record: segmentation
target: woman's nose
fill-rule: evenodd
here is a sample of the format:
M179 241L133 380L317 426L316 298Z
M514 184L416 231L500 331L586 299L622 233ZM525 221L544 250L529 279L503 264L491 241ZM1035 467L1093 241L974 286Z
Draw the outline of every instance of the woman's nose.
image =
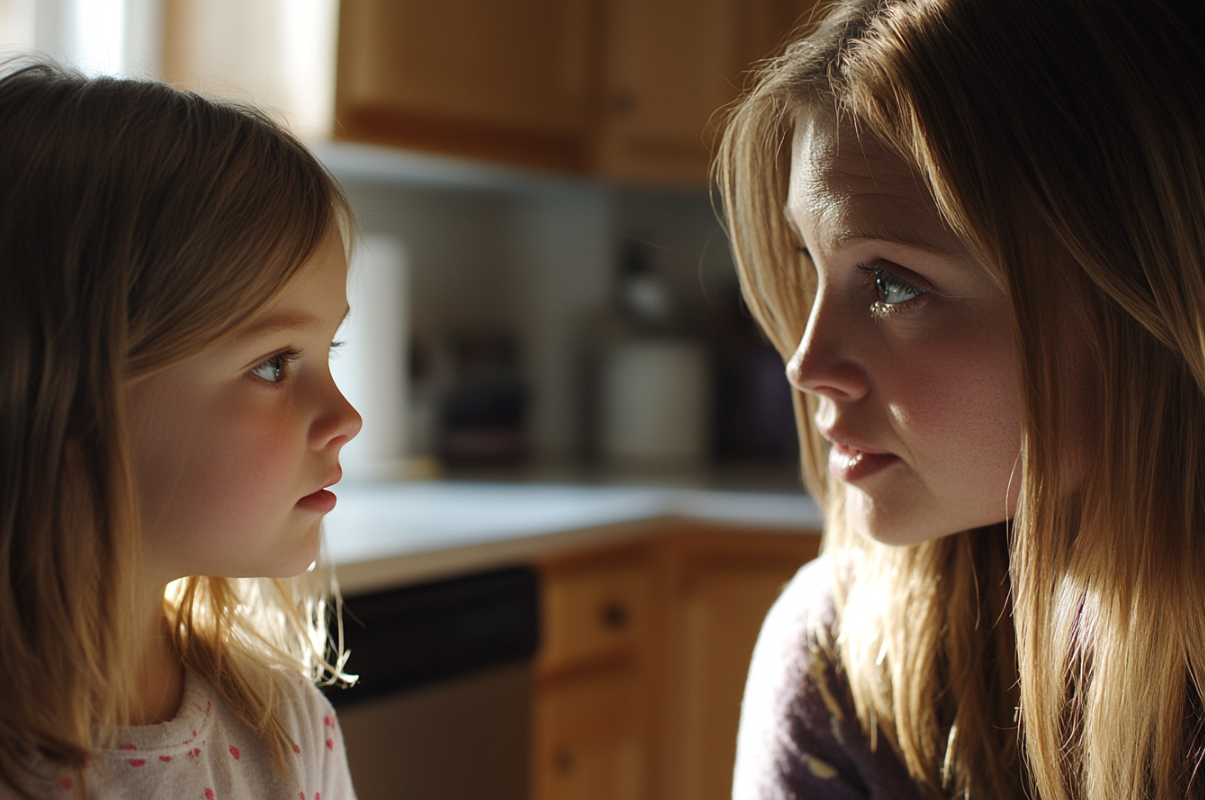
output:
M823 396L838 402L854 402L865 396L870 390L870 377L858 354L853 320L831 301L821 295L815 300L804 335L786 367L787 379L798 390Z

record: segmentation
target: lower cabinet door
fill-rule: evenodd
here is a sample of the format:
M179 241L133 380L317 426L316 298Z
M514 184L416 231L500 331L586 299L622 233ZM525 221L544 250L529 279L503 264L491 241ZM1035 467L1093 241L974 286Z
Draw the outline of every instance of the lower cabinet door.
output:
M677 609L680 618L678 660L673 683L678 692L674 739L682 747L678 759L671 759L677 775L669 776L678 790L668 796L683 800L727 800L731 794L741 702L751 656L764 617L795 570L795 562L746 565L733 556L734 564L710 563L690 570Z
M642 800L647 797L647 745L643 722L645 711L640 676L634 667L620 666L612 669L573 676L539 688L535 702L533 764L533 800Z

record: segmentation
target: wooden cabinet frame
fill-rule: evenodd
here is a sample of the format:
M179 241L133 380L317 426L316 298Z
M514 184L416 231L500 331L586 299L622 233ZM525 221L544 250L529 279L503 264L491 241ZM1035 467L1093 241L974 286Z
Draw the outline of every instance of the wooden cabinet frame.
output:
M784 584L818 552L819 536L669 518L656 524L652 535L640 541L550 557L539 564L547 595L579 597L548 611L546 638L537 661L537 690L533 754L534 800L602 800L606 798L656 798L660 800L717 800L728 797L743 681L761 620ZM627 603L631 597L640 597L629 611L632 629L618 631L609 644L606 635L568 629L566 624L595 625L608 614L607 602ZM599 774L570 775L579 760ZM632 575L644 575L645 588L631 591ZM578 644L558 641L566 636Z

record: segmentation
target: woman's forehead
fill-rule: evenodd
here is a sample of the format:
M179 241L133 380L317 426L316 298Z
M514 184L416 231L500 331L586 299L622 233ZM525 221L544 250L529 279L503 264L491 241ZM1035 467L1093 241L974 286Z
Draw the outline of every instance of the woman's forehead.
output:
M831 252L850 239L881 239L944 252L960 249L956 238L945 224L920 174L878 142L877 138L848 120L838 123L831 114L807 112L797 118L792 146L792 162L786 215L813 248Z

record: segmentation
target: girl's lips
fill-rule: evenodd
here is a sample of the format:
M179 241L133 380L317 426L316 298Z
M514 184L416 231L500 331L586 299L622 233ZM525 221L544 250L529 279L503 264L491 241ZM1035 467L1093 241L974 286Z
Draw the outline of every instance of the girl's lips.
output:
M327 513L334 509L337 499L335 494L325 489L323 489L306 496L297 501L296 505L301 509L323 514Z
M887 468L900 459L891 453L863 451L851 446L839 443L833 443L829 455L829 470L834 477L846 483L855 483Z

